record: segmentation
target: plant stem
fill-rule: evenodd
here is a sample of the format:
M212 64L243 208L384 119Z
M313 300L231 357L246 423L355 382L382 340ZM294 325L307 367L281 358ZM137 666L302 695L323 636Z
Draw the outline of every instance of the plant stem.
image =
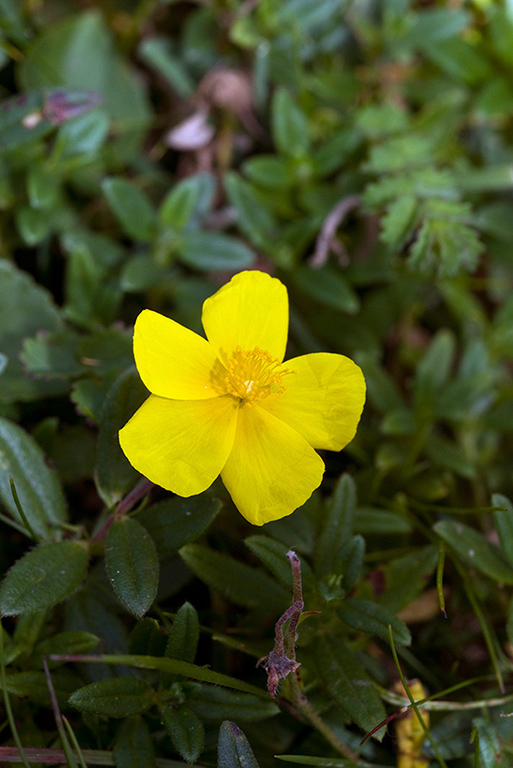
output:
M311 706L302 690L300 681L299 670L296 670L296 674L290 676L289 681L289 688L291 696L291 703L303 716L326 740L338 753L342 754L346 758L357 762L361 759L342 741L338 737L323 719Z
M129 493L119 502L114 512L108 516L104 523L97 531L92 538L95 543L104 540L114 520L121 518L141 499L150 492L154 485L151 481L144 479Z
M358 756L343 742L336 735L323 719L312 707L303 691L300 670L300 665L296 663L295 645L297 640L297 628L304 606L302 591L301 564L299 559L292 549L287 554L292 568L293 584L293 603L276 624L276 641L272 659L276 662L281 653L286 655L292 673L288 678L289 691L291 703L296 709L326 740L336 751L345 757L354 761L359 761ZM290 621L284 634L282 627L286 620Z

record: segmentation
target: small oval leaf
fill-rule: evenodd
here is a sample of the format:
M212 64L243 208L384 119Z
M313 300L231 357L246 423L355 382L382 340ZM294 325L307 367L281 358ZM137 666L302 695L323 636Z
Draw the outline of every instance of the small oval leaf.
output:
M246 268L252 265L255 259L255 254L248 246L233 237L218 233L196 231L184 234L177 247L179 251L181 260L194 268L208 270L237 270Z
M133 184L121 178L111 178L104 181L102 187L108 202L125 232L136 241L146 242L152 239L156 218L156 214L150 199L143 191Z
M224 721L220 727L218 745L218 768L259 768L258 764L249 743L244 734L235 723L228 721Z
M204 731L202 723L194 712L187 706L180 706L178 709L170 705L160 709L161 717L177 751L189 763L194 763L197 759L203 748L204 740Z
M69 703L73 706L82 711L102 716L118 718L141 714L153 704L154 691L146 682L139 678L118 677L94 682L77 690L69 697Z
M272 107L272 129L274 141L279 151L286 155L296 157L304 157L308 152L310 144L308 119L305 114L286 89L279 89L275 95Z
M159 572L159 563L154 543L146 529L133 518L124 518L115 521L109 530L106 541L105 552L106 569L110 581L116 594L120 600L135 616L142 617L151 606L157 593Z
M175 615L170 632L165 654L168 657L193 663L196 653L199 637L199 621L197 613L193 606L189 603L185 602Z
M88 562L88 552L81 543L73 541L61 541L42 546L26 553L8 572L0 588L0 614L5 616L16 615L29 611L37 611L52 606L65 598L77 588L86 574Z

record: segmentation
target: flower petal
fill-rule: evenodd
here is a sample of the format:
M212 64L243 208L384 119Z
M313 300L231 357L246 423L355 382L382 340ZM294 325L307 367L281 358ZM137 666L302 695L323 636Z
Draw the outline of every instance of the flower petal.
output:
M326 353L314 353L286 361L286 368L297 372L292 375L287 375L284 379L285 391L280 394L272 394L259 404L260 406L289 425L298 432L316 449L340 450L351 441L355 434L365 400L365 381L360 368L350 359L342 355Z
M236 275L224 286L211 297L206 300L203 305L202 322L208 339L219 358L226 365L237 345L246 352L256 347L268 352L281 362L284 356L288 331L288 298L286 288L279 280L259 271L245 271Z
M229 457L221 473L221 477L235 504L243 516L251 523L258 525L287 516L305 502L321 482L325 464L301 435L286 424L259 407L245 405L240 408L234 445Z
M210 377L216 360L215 352L206 340L197 334L163 315L148 309L141 311L136 321L134 331L134 354L137 368L144 384L153 394L168 398L190 400L216 397L219 393L213 388Z
M229 396L189 401L171 400L151 395L119 432L120 445L131 464L151 481L182 496L197 494L208 488L221 471L233 446L237 420L238 403L236 399Z

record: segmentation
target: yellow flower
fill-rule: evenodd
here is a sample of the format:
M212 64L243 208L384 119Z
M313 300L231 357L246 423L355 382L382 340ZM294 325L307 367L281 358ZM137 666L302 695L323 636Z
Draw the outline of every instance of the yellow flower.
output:
M288 298L285 286L278 280L258 271L241 272L203 303L202 320L207 340L155 311L145 310L136 319L134 334L134 353L137 369L151 395L119 433L120 444L131 464L151 481L183 497L197 494L208 488L219 474L239 511L249 522L258 525L284 517L304 503L321 483L325 465L314 449L341 450L354 436L365 399L365 384L361 369L348 358L338 354L316 353L297 357L283 365L288 329Z

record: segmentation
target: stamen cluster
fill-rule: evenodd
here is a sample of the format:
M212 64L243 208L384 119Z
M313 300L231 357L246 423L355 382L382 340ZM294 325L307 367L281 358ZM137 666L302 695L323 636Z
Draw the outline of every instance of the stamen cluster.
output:
M227 371L224 381L227 393L239 398L249 404L256 404L266 398L271 392L278 394L286 390L282 383L282 377L295 372L284 368L277 359L272 357L268 352L256 347L252 350L246 351L237 346L229 360Z

